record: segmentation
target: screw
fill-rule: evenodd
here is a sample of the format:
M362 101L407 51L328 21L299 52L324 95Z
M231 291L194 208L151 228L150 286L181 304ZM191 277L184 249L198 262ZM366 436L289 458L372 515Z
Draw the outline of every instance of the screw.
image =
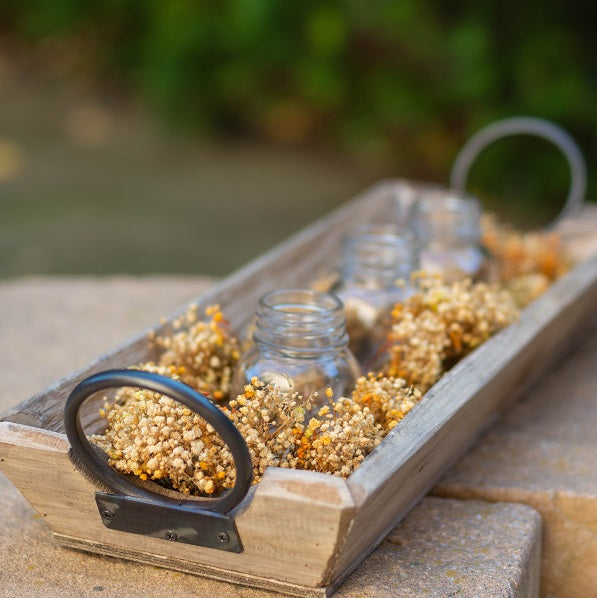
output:
M227 533L223 532L221 532L218 534L218 538L220 542L224 543L228 543L230 540L230 539Z
M174 531L168 530L165 535L165 539L172 541L177 541L178 536L177 535Z
M113 517L113 513L109 510L105 510L102 512L102 516L105 520L110 521L111 521Z

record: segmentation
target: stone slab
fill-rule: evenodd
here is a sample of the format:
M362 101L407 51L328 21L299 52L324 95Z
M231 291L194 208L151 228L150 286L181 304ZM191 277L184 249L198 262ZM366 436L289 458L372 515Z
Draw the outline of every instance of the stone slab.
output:
M544 536L542 554L542 594L556 598L597 598L597 326L589 324L586 337L578 343L573 353L556 367L517 404L510 408L503 418L484 435L476 445L441 481L433 491L438 496L524 503L533 507L543 516Z
M436 596L537 596L539 591L541 521L536 511L523 505L442 499L427 497L390 533L379 547L355 572L338 591L338 596L347 597L378 598Z

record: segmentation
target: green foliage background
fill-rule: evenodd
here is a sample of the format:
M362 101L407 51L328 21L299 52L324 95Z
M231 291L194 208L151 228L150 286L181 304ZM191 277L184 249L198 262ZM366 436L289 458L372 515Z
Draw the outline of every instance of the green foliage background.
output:
M0 11L6 31L48 48L66 44L79 58L79 66L108 82L123 85L147 99L166 115L189 129L221 135L264 137L282 143L319 142L342 148L370 160L392 165L390 174L445 182L455 155L469 135L490 122L511 115L528 114L549 119L563 126L578 142L589 163L589 196L597 181L593 166L597 154L595 111L597 104L597 54L594 40L597 9L587 0L548 0L523 2L455 0L451 2L416 0L327 1L233 0L5 0ZM568 172L562 157L542 141L528 139L504 142L487 151L473 171L472 185L525 202L530 210L547 205L556 212L568 183Z

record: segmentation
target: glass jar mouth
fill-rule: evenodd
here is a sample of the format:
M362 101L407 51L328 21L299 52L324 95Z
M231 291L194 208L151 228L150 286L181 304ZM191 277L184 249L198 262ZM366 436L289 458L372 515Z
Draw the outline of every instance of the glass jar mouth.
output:
M257 314L257 320L253 338L259 344L289 355L308 357L336 351L346 348L348 341L346 331L343 304L335 295L307 289L284 289L269 292L260 299Z
M479 200L471 195L450 191L429 191L419 197L411 207L409 219L416 236L423 246L435 243L446 243L452 245L479 244L481 237L481 206Z
M267 311L274 317L278 315L287 319L308 322L332 319L342 312L342 302L334 295L314 290L297 288L271 291L260 298L259 303L259 312Z
M412 231L402 231L392 225L362 225L345 237L343 241L343 251L342 274L344 280L358 282L376 282L383 286L392 286L399 278L408 279L412 271L416 270L418 266L419 243Z

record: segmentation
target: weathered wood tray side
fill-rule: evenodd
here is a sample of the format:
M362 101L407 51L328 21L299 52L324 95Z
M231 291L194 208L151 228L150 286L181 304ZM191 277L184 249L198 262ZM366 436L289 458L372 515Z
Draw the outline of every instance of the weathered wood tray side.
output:
M367 548L378 544L392 528L438 480L438 476L458 459L499 412L520 396L538 376L570 349L574 334L595 312L597 301L597 257L593 257L558 282L543 296L526 309L520 322L509 327L485 343L460 362L426 393L425 397L409 414L410 420L385 439L382 447L372 453L347 481L356 505L355 517L343 551L336 565L335 576L338 582L360 563Z
M244 548L240 555L110 530L102 525L93 496L97 487L74 467L68 457L68 443L62 431L62 411L66 397L77 381L98 370L126 366L150 357L145 334L6 413L0 425L0 466L31 504L43 515L62 545L303 596L328 594L342 581L439 478L448 466L470 445L486 425L527 385L529 380L563 353L577 329L593 314L597 298L597 256L584 261L526 309L520 322L489 340L451 370L391 433L348 480L313 472L272 468L233 512ZM247 266L197 301L200 307L218 301L237 328L243 325L253 312L257 298L269 289L307 284L335 258L343 232L357 222L377 221L392 208L392 191L407 201L418 187L407 182L382 183ZM582 251L586 255L595 249L590 243ZM92 427L98 423L91 415L86 424Z
M3 421L0 425L0 456L3 471L49 524L59 543L71 547L167 567L220 579L275 589L301 596L323 584L330 578L333 559L354 515L354 503L343 479L322 474L273 468L267 472L263 480L233 512L244 551L238 554L111 530L102 524L93 495L98 488L75 468L68 457L68 442L62 434Z

